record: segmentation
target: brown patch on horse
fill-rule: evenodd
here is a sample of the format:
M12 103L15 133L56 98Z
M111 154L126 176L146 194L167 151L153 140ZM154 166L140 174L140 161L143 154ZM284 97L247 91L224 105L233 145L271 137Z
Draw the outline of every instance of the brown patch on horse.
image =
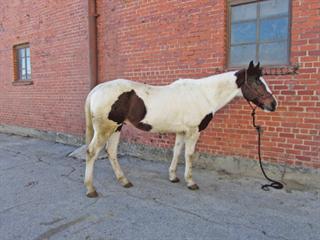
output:
M108 116L109 119L116 122L120 125L117 129L117 131L120 131L123 123L126 119L133 124L137 128L145 131L149 131L153 128L151 125L140 122L145 116L147 112L145 105L142 99L136 94L134 90L130 90L132 91L122 93L117 100L112 106Z
M214 114L210 113L208 114L203 118L198 127L199 131L199 132L203 130L207 127L209 123L212 119L213 117L213 115Z
M116 130L116 132L120 132L122 128L123 124L122 124L118 126Z

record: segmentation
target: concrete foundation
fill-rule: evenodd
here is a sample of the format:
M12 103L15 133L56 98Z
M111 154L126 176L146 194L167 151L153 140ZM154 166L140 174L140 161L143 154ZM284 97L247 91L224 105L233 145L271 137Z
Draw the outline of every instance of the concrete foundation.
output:
M254 160L233 156L219 156L196 152L194 159L194 167L222 172L229 174L254 177L263 178L258 162ZM320 188L320 169L300 168L283 165L277 165L268 163L264 163L265 170L270 177L285 183L287 189L298 190L313 188ZM61 133L50 132L27 128L4 125L0 125L0 132L33 137L56 142L78 146L80 147L70 154L70 157L81 159L85 159L86 146L82 145L84 142L84 138ZM146 145L130 143L122 141L119 146L119 154L136 157L140 159L152 161L171 161L172 155L172 149L158 148ZM105 152L102 152L100 158L106 158ZM181 165L184 161L182 156L179 161Z
M65 144L77 146L81 146L84 142L84 138L82 137L72 135L63 133L47 131L39 130L35 129L16 126L6 125L0 125L0 133L12 134L29 137L34 137L40 139L57 142Z

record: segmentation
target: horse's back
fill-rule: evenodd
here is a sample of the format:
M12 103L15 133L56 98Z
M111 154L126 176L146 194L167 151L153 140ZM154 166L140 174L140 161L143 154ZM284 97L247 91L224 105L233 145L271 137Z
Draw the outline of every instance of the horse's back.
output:
M196 126L208 112L206 99L202 97L201 90L197 85L197 81L189 79L184 79L178 80L168 85L160 86L155 86L132 81L123 79L117 79L100 84L92 90L89 96L91 112L96 115L106 118L110 112L113 106L118 100L123 101L131 101L125 97L135 95L135 100L139 99L140 105L142 105L146 112L143 119L143 122L153 126L152 130L161 132L170 131L174 131L180 127L178 126ZM134 106L128 102L123 104L126 105Z
M117 101L120 95L131 92L133 90L140 97L144 99L148 97L151 93L155 93L159 87L149 85L124 79L115 79L117 80L106 81L108 82L101 83L91 90L91 91L88 95L87 100L87 104L89 104L91 112L96 114L96 115L100 113L104 115L111 110L111 106Z
M89 101L100 103L102 100L106 104L115 100L123 93L127 92L134 91L142 98L147 98L151 95L155 95L156 93L160 94L170 88L170 85L162 86L158 86L150 85L125 79L116 79L109 81L105 82L98 85L93 89L91 91L88 96L91 100Z

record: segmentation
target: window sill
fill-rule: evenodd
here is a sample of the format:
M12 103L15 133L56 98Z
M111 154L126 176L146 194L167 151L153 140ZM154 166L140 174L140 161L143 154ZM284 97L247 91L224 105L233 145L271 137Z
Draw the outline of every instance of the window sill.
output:
M13 81L12 84L14 86L22 86L29 85L33 85L33 81L31 80L15 80L17 81Z
M298 74L299 66L298 64L293 64L295 65L287 65L269 66L262 66L263 75L291 75ZM238 70L242 68L247 68L245 67L229 67L228 70Z

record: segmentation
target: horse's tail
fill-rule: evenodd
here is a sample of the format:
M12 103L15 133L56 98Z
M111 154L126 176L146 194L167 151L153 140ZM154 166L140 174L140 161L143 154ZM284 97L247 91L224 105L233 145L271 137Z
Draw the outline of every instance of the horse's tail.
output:
M89 95L86 100L85 105L85 111L86 129L86 144L88 145L91 141L93 137L94 131L92 122L92 118L90 106L90 99Z

